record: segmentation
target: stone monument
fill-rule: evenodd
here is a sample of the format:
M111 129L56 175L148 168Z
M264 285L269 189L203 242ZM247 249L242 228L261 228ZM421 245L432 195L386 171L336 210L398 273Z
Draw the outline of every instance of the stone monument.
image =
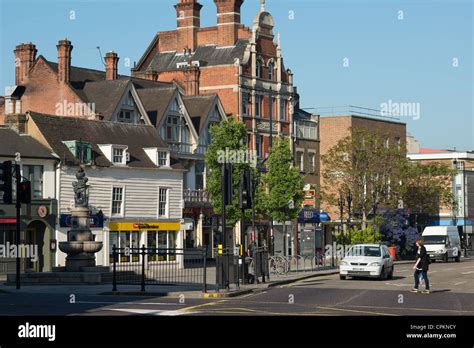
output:
M71 213L72 228L68 233L67 242L59 242L59 249L68 255L66 258L66 272L79 272L84 270L89 267L95 267L96 263L94 254L100 251L103 247L102 242L98 242L94 241L94 236L90 230L89 205L89 185L87 185L88 180L82 165L76 174L77 182L73 183L75 198L75 207L70 209Z

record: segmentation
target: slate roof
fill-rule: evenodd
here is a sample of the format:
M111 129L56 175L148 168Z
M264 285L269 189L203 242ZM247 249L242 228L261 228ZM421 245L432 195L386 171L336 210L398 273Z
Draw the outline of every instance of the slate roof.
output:
M78 96L86 103L94 103L96 108L96 112L100 112L106 121L110 121L113 113L125 91L129 83L133 83L134 87L138 90L143 89L153 89L157 91L161 88L177 88L174 83L159 82L122 75L118 75L117 80L105 80L105 72L91 69L71 66L70 85ZM58 64L45 59L46 62L57 74Z
M220 65L233 64L236 58L243 59L249 40L245 39L239 39L235 46L225 47L220 47L213 45L197 46L196 51L189 55L185 55L180 52L161 52L155 53L155 55L148 66L143 69L143 71L150 69L159 72L177 70L177 63L187 62L191 59L193 61L200 61L200 66L203 67Z
M5 157L15 157L15 153L19 152L23 158L53 159L58 159L49 150L35 139L27 135L21 135L11 128L0 128L0 156Z
M155 127L158 127L165 113L170 102L172 97L176 91L176 87L171 88L152 88L142 89L136 90L144 107L147 112L151 122Z
M93 158L96 166L103 167L112 167L113 165L100 150L97 144L104 144L127 145L131 161L127 163L127 167L146 168L157 168L149 158L143 149L148 147L169 148L162 140L153 126L100 121L69 117L60 117L30 112L29 115L56 154L67 163L76 163L75 158L62 141L80 140L88 142L92 145ZM176 165L172 167L178 169L181 165Z
M183 101L195 128L199 135L201 131L205 124L209 113L214 103L217 96L216 94L209 94L211 95L188 96L183 97Z

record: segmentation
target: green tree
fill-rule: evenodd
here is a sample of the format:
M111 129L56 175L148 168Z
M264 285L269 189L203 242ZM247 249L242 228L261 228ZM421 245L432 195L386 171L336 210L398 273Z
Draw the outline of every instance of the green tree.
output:
M324 185L322 189L322 196L329 204L336 205L339 196L338 191L343 192L344 198L349 190L352 194L352 200L353 211L357 211L360 215L363 227L367 226L369 215L376 216L378 208L382 206L392 206L398 204L396 195L390 193L394 183L399 182L400 170L404 161L406 161L405 150L398 146L386 146L386 139L391 137L387 132L378 134L360 129L350 129L351 135L341 140L322 157Z
M205 155L207 170L207 186L206 191L210 193L212 207L216 214L222 214L222 179L221 174L223 162L233 162L233 174L232 178L233 186L233 200L232 205L226 206L226 220L228 225L233 225L239 221L241 214L238 205L238 195L241 173L246 169L250 169L250 161L242 161L242 154L248 153L248 149L245 143L247 132L244 124L231 117L228 121L223 121L218 125L211 126L210 130L212 141Z
M337 243L340 244L350 245L361 244L378 244L382 242L383 238L379 228L375 225L375 230L372 220L365 228L361 228L355 227L348 231L345 231L343 234L339 233L336 234ZM374 233L375 235L375 241L374 238Z
M455 171L451 169L448 165L441 163L434 163L424 164L417 162L411 162L407 161L402 164L400 179L402 183L398 189L398 194L404 203L404 208L410 209L414 213L421 214L434 215L438 214L441 207L450 210L456 209L457 203L453 196L452 187L453 176L455 175Z
M262 175L262 185L258 194L261 207L262 210L275 221L284 222L293 220L297 218L301 210L301 206L304 196L303 192L304 186L304 179L299 173L298 169L293 166L293 157L291 152L288 138L282 137L275 138L273 147L269 153L267 173Z

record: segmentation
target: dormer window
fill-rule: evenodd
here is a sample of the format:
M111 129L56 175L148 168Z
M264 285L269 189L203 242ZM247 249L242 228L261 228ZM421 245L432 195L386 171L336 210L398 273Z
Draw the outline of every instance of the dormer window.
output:
M168 152L164 151L158 151L158 164L160 167L163 166L169 166L168 156Z
M124 160L124 149L122 148L113 148L113 163L116 164L123 164Z
M71 141L65 141L63 142L68 148L76 160L77 160L81 163L86 164L91 164L92 160L92 147L90 143L81 141L73 140Z
M117 145L113 145L112 148L111 158L114 165L126 165L129 156L127 152L128 148L129 147Z
M158 167L170 167L170 154L167 150L154 147L152 148L143 148L143 149L151 161Z

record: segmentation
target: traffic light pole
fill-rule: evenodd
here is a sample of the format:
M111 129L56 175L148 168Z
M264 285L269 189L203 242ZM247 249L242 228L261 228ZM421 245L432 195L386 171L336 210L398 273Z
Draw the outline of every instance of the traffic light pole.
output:
M19 253L20 247L20 230L21 208L21 202L18 196L18 185L21 181L20 165L16 164L15 167L15 173L17 189L16 206L16 233L15 238L17 246L16 261L16 289L20 289L20 257Z

